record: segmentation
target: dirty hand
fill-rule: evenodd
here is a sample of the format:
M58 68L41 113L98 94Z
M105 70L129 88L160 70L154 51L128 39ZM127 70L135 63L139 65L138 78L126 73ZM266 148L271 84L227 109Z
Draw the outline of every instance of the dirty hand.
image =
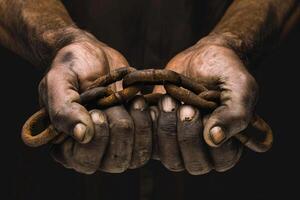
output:
M242 149L242 145L232 137L241 131L246 128L251 119L253 110L257 99L258 87L255 80L250 74L237 54L230 48L218 41L216 42L207 37L203 39L195 45L174 57L168 64L166 68L196 79L208 86L213 86L221 91L220 104L210 115L203 116L201 112L193 107L188 105L182 105L167 95L160 100L157 116L157 130L160 158L162 162L169 170L176 171L180 171L185 168L190 174L203 174L213 169L217 171L225 171L234 166L238 161L241 155ZM164 92L162 87L156 87L153 92Z
M141 97L136 98L132 103L128 113L123 106L116 106L103 110L96 109L89 111L80 103L80 93L84 92L95 79L118 67L124 66L128 66L126 59L117 51L100 42L90 34L83 31L81 37L77 40L59 50L52 63L51 67L46 75L42 80L39 87L40 100L43 106L45 106L56 131L69 136L60 144L53 145L52 154L54 159L68 168L72 168L79 172L89 174L93 173L99 169L103 171L115 173L122 172L128 168L136 168L146 163L150 157L151 151L151 120L144 99ZM116 91L121 89L121 84L115 84ZM134 145L132 141L136 141Z

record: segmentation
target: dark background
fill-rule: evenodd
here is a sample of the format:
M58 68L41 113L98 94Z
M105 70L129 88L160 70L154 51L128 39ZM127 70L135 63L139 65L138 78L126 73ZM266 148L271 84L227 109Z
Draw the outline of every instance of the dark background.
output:
M185 199L250 199L254 200L278 198L293 199L297 198L299 191L299 169L297 165L299 156L298 152L299 126L299 81L300 53L299 49L300 43L300 27L297 27L277 51L271 52L257 68L255 74L261 90L257 111L262 116L270 123L275 135L275 142L273 148L265 154L258 154L246 150L237 166L225 173L212 173L202 176L191 176L184 173L170 173L157 163L152 162L146 166L143 172L132 170L120 175L114 175L101 173L91 176L81 175L71 170L65 169L51 159L48 153L49 147L35 149L27 147L22 143L20 136L21 128L26 119L38 109L37 95L37 86L43 74L27 62L6 50L2 48L0 49L1 81L1 142L3 157L2 164L2 180L4 184L2 188L4 194L0 194L0 199L40 200L67 199L77 200L82 199L92 200L97 199L114 199L131 200L138 199L140 194L137 189L140 181L139 174L148 173L157 180L154 186L154 199L180 199L183 195ZM149 173L149 168L154 169ZM181 187L179 183L184 183Z

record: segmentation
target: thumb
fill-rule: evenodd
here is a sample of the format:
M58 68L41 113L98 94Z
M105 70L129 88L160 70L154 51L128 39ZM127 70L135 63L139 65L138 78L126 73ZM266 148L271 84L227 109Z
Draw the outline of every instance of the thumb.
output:
M215 110L209 117L206 121L204 127L204 139L209 146L214 147L218 147L230 138L245 129L248 125L252 116L252 109L246 109L245 107L236 105L234 106L226 105L222 105Z
M70 70L66 68L52 68L48 73L44 79L43 78L44 83L40 85L40 89L39 89L41 97L48 112L52 123L57 130L71 136L81 143L88 143L92 138L94 134L94 128L92 120L88 112L85 107L80 104L80 98L77 87L77 77L75 73Z

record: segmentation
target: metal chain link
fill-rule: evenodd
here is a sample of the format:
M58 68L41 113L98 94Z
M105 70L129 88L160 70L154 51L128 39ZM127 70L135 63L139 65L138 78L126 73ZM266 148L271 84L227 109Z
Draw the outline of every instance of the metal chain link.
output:
M192 79L185 76L169 70L148 69L144 70L136 70L130 67L124 67L115 70L106 75L100 77L92 83L88 89L80 95L80 104L91 107L104 108L126 103L129 101L140 92L142 87L148 85L163 85L167 93L168 94L179 101L196 107L199 109L204 110L211 111L217 107L220 96L220 91L214 90L209 90L202 84ZM22 138L25 144L32 147L37 147L46 144L56 138L57 134L50 122L49 118L45 109L41 109L27 120L22 129ZM271 147L273 139L272 131L269 125L261 118L255 114L251 123L253 127L262 133L257 136L253 136L241 133L235 136L241 142L251 149L257 152L262 152L267 150ZM144 96L147 102L154 104L156 103L162 94L148 94ZM109 85L122 80L123 90L115 92L114 93Z

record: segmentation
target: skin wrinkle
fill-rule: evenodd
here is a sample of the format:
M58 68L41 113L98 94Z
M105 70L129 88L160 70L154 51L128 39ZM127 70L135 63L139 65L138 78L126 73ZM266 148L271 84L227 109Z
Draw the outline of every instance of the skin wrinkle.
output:
M167 106L163 103L166 98L170 98L169 96L165 95L160 100L158 104L159 104L159 109L160 111L158 117L157 133L158 137L159 155L161 161L166 168L172 171L180 171L184 170L184 168L181 157L177 139L177 119L176 115L179 102L176 101L171 99L168 103L171 103L171 101L174 101L174 105L168 105L170 106L168 107L173 106L174 110L170 110L167 112L165 112L163 106Z
M288 0L283 4L287 5L283 7L279 0L268 0L258 3L254 0L251 1L247 0L234 1L218 24L211 33L212 36L217 35L224 39L226 44L237 52L237 53L245 63L251 62L252 63L261 56L275 44L271 41L274 41L280 37L280 29L297 1L295 0Z
M74 121L92 125L91 119L86 110L78 104L79 96L75 88L85 89L93 78L92 74L100 76L121 64L127 66L128 64L124 57L98 40L90 34L78 28L74 23L60 1L56 0L0 0L0 43L17 53L42 69L47 69L55 58L49 71L40 87L41 97L50 114L62 112L59 117L66 123L60 124L59 119L54 125L65 132L69 132ZM267 0L263 1L247 0L235 0L211 33L181 55L171 61L172 70L194 77L203 77L208 83L218 84L223 91L221 96L223 100L221 110L215 111L221 121L227 125L224 129L230 132L242 129L252 111L256 101L257 93L255 85L241 83L245 81L255 82L239 59L246 65L251 64L274 44L280 32L281 27L295 4L296 0L285 0L285 4L280 0ZM57 61L56 58L63 57L64 53L60 51L64 47L71 47L70 52L82 59L73 59L74 63L62 64L61 60ZM126 159L117 161L116 166L111 165L106 171L120 172L125 169L128 161ZM238 150L233 147L220 146L222 153L232 155L231 151ZM233 111L223 115L221 111L232 107ZM66 157L64 165L76 163ZM106 158L115 158L119 155L107 153ZM119 146L113 146L117 142L112 142L110 148L118 150ZM172 163L168 163L168 165L178 164L178 160L172 160L171 154ZM77 170L84 173L84 169L72 166ZM120 136L120 139L131 139L125 136ZM240 79L238 73L246 76ZM166 130L173 130L165 124ZM213 159L220 159L220 153ZM181 152L177 147L172 151ZM162 117L160 112L159 119L163 121ZM233 159L233 165L238 161ZM171 134L164 134L168 136L174 136ZM101 59L101 63L95 61ZM163 142L160 146L165 147ZM79 155L78 159L83 159ZM177 139L172 141L176 143ZM238 60L239 63L233 62Z
M104 156L104 160L100 167L102 171L117 173L124 172L129 166L133 149L134 131L134 125L132 120L129 115L122 106L115 106L117 107L112 107L105 110L106 116L107 114L110 130L110 144L108 147L107 152ZM118 118L115 118L116 115L118 115Z
M10 41L11 45L15 43L19 44L20 49L15 49L14 45L7 46L13 50L14 50L26 59L39 66L45 69L45 64L49 63L54 54L54 51L59 48L59 43L64 44L73 41L73 36L68 35L68 31L65 31L70 27L75 27L71 19L68 15L63 6L59 1L39 1L39 2L32 0L23 1L19 0L2 0L0 9L7 10L6 12L2 11L0 13L3 13L1 23L13 38L17 39L17 42ZM56 37L45 38L47 32L51 32L51 35ZM44 12L40 12L41 9Z
M130 167L129 168L133 169L144 165L150 159L152 151L152 124L149 111L145 101L143 97L137 96L132 102L132 103L129 114L131 115L134 123L134 142L132 158L130 163Z
M95 135L94 140L87 144L83 145L77 143L75 148L74 151L74 156L73 158L75 166L73 166L73 168L78 169L78 168L83 172L87 174L91 174L95 172L98 168L102 160L104 152L107 146L109 133L107 120L105 116L101 111L97 110L93 110L89 112L92 113L98 113L102 116L102 120L99 121L102 123L95 123L95 127L96 131ZM75 143L74 140L73 143Z
M203 130L203 126L201 122L201 118L200 114L197 109L194 116L191 120L185 121L178 120L177 123L178 134L177 136L181 154L183 158L185 167L190 174L195 175L199 175L207 173L211 170L211 164L208 149L204 142L204 141L200 134ZM177 115L180 115L180 110L185 106L181 106L178 111Z

